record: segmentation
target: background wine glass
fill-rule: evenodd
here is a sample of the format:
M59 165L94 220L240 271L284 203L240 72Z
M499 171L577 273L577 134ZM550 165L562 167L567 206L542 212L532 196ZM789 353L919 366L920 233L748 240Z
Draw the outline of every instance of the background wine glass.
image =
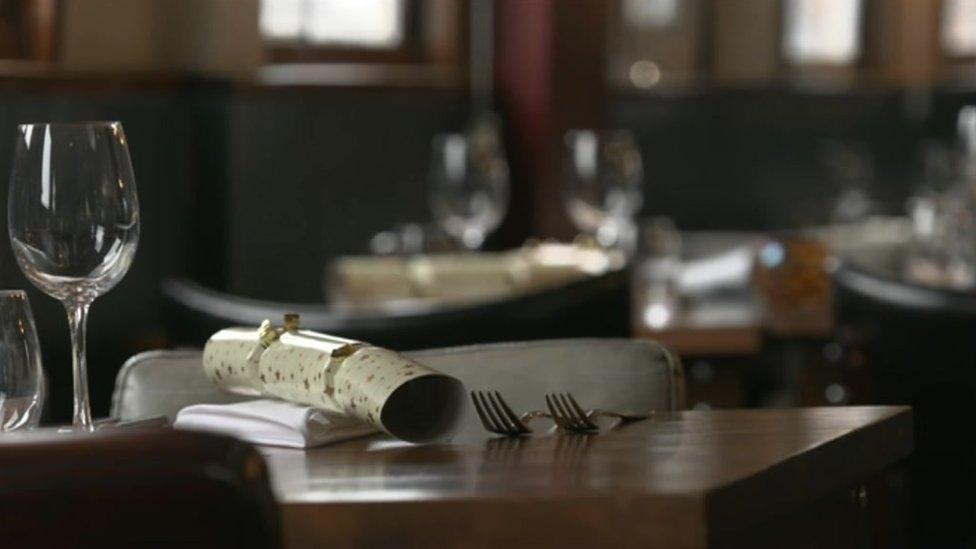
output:
M574 130L567 133L566 138L564 202L569 216L579 230L594 237L602 245L609 247L620 247L633 252L636 238L634 217L643 204L643 169L641 156L632 135L625 131Z
M62 302L67 311L73 350L74 400L74 427L80 430L92 430L92 423L88 396L85 344L87 313L92 301L115 286L128 271L136 250L139 234L139 211L136 189L125 136L121 124L116 121L72 124L28 124L19 126L9 190L8 221L10 236L17 263L27 278L44 292Z
M465 249L474 250L480 248L487 236L499 226L507 210L509 198L509 171L500 143L488 132L474 132L470 134L445 134L436 136L433 142L433 153L430 174L429 206L436 222Z
M40 418L43 407L43 388L44 380L39 345L32 313L26 293L21 290L0 291L0 432L32 428L36 426Z

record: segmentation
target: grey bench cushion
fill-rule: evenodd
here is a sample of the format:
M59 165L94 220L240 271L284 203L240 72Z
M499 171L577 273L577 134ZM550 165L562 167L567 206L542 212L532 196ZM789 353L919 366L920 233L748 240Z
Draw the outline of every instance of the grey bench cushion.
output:
M675 410L683 407L683 378L680 363L663 347L654 342L616 339L567 339L512 343L489 344L428 350L405 353L410 357L460 379L468 390L499 390L516 410L540 409L544 406L543 394L547 392L572 392L584 406L628 410ZM162 415L172 418L182 408L190 404L237 402L248 398L224 393L215 388L202 372L200 351L152 351L133 356L118 373L112 406L112 417L127 420ZM462 420L462 429L477 426L477 419L472 408L467 405Z

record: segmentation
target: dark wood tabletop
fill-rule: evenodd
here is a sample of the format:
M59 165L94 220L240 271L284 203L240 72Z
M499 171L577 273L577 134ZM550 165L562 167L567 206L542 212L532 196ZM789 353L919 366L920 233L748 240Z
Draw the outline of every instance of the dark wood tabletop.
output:
M899 510L899 475L890 472L912 452L912 414L907 407L840 407L772 410L687 411L630 424L596 435L568 435L549 432L541 423L536 436L517 439L488 438L461 443L415 446L376 436L311 450L265 449L275 492L281 503L287 546L362 546L580 546L606 543L614 546L691 547L734 545L779 545L785 539L809 539L825 543L846 539L856 545L900 536L898 518L890 513Z

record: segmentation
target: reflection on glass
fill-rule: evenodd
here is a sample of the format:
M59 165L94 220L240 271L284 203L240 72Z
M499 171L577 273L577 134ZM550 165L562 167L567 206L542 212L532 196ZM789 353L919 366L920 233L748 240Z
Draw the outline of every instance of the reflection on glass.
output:
M959 57L971 57L976 56L976 0L944 0L942 7L942 16L940 37L943 49L949 55Z
M73 350L74 394L74 428L81 430L92 430L87 384L85 339L88 310L93 300L111 289L123 278L132 263L139 236L139 208L126 137L119 122L99 122L71 124L28 124L19 126L9 187L8 225L12 247L20 269L33 284L62 303L67 311Z
M33 428L37 425L43 406L43 378L40 351L32 314L26 294L18 289L13 291L0 291L0 431L8 431Z
M476 129L468 134L443 134L435 137L433 144L433 154L430 172L429 205L435 220L442 229L466 249L473 250L480 248L486 237L500 225L508 208L509 194L509 177L508 166L496 132L489 128Z
M608 131L578 130L569 132L566 137L565 177L564 200L570 218L578 229L595 237L600 244L607 247L619 247L629 251L633 251L635 232L633 217L641 208L643 201L643 168L641 156L632 135L625 131Z
M852 63L860 55L860 24L862 9L862 0L787 0L784 6L784 54L787 60L796 63L817 63L843 65Z
M270 38L282 40L303 41L318 44L337 44L369 48L385 48L396 47L402 42L405 19L403 0L261 0L260 24L262 33Z

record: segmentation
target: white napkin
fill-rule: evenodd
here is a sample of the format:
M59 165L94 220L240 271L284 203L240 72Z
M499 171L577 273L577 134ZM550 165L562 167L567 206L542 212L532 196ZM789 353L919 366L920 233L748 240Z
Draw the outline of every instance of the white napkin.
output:
M703 294L712 291L725 288L747 288L751 277L755 252L751 246L740 246L725 252L708 257L686 261L682 266L678 281L679 291L685 295Z
M260 399L230 404L204 404L192 405L180 410L174 423L175 429L198 430L230 435L255 444L301 448L308 448L359 437L376 432L375 428L355 419L333 416L321 410L284 401L268 399Z

